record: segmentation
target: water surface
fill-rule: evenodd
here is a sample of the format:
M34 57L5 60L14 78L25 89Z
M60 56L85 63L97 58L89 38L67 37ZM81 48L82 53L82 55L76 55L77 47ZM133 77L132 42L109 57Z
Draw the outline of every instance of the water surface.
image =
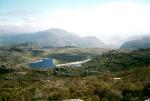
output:
M50 58L43 58L43 59L29 63L29 67L31 67L33 69L46 69L51 68L55 66L53 62L54 59Z

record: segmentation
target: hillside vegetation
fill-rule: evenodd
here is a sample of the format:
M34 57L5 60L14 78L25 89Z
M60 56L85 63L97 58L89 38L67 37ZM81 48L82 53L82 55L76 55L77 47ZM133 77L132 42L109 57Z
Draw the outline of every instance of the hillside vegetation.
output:
M148 83L150 75L150 67L142 67L140 68L128 71L123 71L119 73L114 74L108 73L91 76L90 75L85 77L80 76L76 77L72 77L54 76L52 71L36 71L24 69L17 70L10 73L2 74L0 76L0 100L3 101L61 101L67 99L73 99L79 98L84 100L85 101L134 101L138 101L138 100L142 101L147 98L150 97L149 92L150 94L149 87L149 83ZM115 80L116 77L122 78L119 80Z
M91 68L96 69L102 71L114 71L127 70L132 69L138 67L145 66L149 66L150 64L150 49L142 49L133 51L128 51L122 50L124 51L118 50L119 51L114 50L110 51L107 53L101 54L103 55L98 56L87 63L86 63L82 66L87 69Z
M150 82L149 84L150 78L150 62L149 64L150 56L150 49L141 49L136 51L114 50L95 57L87 63L83 64L83 66L74 68L68 67L53 68L46 70L33 70L19 64L23 62L17 62L15 59L13 62L20 65L12 65L13 68L7 70L7 61L2 60L6 65L1 65L0 83L0 101L60 101L70 99L82 99L85 101L142 101L146 99L150 98ZM19 57L26 55L26 62L30 56L32 58L32 51L29 50L18 48L25 51L19 53ZM63 52L55 51L57 49L52 49L52 51L44 50L43 49L44 53L40 53L42 57L52 55L52 54L54 50L56 55L56 53L61 54L59 53ZM69 49L63 49L65 54L70 53L68 54L73 54L77 52L77 50L73 52L73 50ZM17 51L12 51L11 54L15 53ZM34 56L37 57L39 56Z
M74 47L76 48L57 48L44 50L49 54L45 55L51 58L57 59L59 62L60 63L72 62L77 61L81 61L86 59L90 59L96 57L98 55L100 55L109 51L111 49L103 48L80 48Z

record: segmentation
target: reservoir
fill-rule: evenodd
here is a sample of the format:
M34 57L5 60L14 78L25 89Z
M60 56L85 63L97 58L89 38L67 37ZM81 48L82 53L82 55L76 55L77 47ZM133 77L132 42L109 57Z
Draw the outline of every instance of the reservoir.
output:
M31 62L29 63L29 67L31 67L33 69L46 69L51 68L55 66L54 63L54 59L52 58L44 58L42 59L37 61Z

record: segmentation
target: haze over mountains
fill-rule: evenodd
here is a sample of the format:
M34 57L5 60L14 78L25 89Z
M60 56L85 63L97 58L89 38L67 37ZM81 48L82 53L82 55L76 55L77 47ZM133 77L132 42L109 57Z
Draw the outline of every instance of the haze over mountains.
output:
M0 37L0 44L2 45L15 44L19 44L29 42L36 42L42 46L47 47L57 47L72 46L85 48L89 47L87 48L97 47L102 48L106 47L106 45L95 37L91 36L84 37L80 37L76 35L74 35L74 34L61 29L58 29L54 28L56 29L51 29L43 31L35 32L36 33L24 34L8 35L7 35Z
M101 48L119 48L133 49L146 48L150 48L150 34L138 36L132 36L126 39L118 41L116 45L114 44L106 44L97 38L93 36L89 36L83 37L78 36L73 33L65 31L65 30L57 28L54 28L52 29L41 31L25 34L11 34L0 36L0 45L18 44L20 44L28 42L35 42L44 47L57 47L72 46L84 48L96 48L94 47ZM115 42L115 39L114 40ZM120 45L122 46L119 46Z
M134 36L133 40L128 41L124 43L121 47L122 48L130 49L134 49L145 48L143 49L148 48L150 48L150 35L146 35L148 36L143 36L135 38Z

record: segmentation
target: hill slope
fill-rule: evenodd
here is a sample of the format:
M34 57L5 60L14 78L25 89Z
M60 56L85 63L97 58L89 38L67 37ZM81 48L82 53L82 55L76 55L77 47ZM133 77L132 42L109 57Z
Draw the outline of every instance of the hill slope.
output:
M142 50L132 51L119 51L121 50L117 51L111 51L102 55L98 56L90 61L84 64L83 67L90 70L90 69L92 70L96 70L96 71L98 70L103 72L104 71L113 71L128 70L132 68L147 66L149 66L150 64L150 49L140 49Z
M65 31L61 29L49 29L51 30L40 31L35 33L27 34L8 35L6 36L0 37L1 45L14 44L18 44L28 42L36 42L41 45L45 47L61 47L68 46L85 47L105 47L105 44L99 40L95 37L82 37L84 38L75 35L72 33Z
M130 41L125 42L120 48L130 49L134 49L145 48L143 49L148 48L150 48L150 36L146 36L148 37L144 37L140 39L137 39Z
M0 47L0 57L5 57L0 59L0 61L4 62L5 65L0 65L0 83L1 81L0 90L0 95L1 95L0 99L3 101L60 101L70 99L82 99L85 101L143 101L150 97L150 62L149 64L150 58L150 49L146 49L134 51L127 51L117 50L106 53L95 58L86 64L85 63L84 68L81 67L77 68L71 68L67 67L61 68L52 68L44 71L40 70L34 70L27 68L22 65L14 65L10 64L10 68L8 64L11 59L13 63L17 63L17 57L20 61L22 55L23 56L30 51L30 47L26 47L19 45L20 46ZM99 73L99 70L111 70L120 70L117 72L109 72ZM94 68L98 75L90 75L90 73L86 73L86 71L93 72ZM57 53L63 50L58 49L57 51L53 50ZM71 51L68 48L65 52L67 53ZM78 50L73 49L71 52L74 50L74 53L78 52ZM92 52L90 51L86 48L86 52ZM122 69L126 69L127 70L119 71ZM134 67L134 70L129 68ZM95 55L96 52L92 51ZM18 56L15 58L16 54ZM81 52L84 50L80 50ZM121 79L114 79L119 78Z

